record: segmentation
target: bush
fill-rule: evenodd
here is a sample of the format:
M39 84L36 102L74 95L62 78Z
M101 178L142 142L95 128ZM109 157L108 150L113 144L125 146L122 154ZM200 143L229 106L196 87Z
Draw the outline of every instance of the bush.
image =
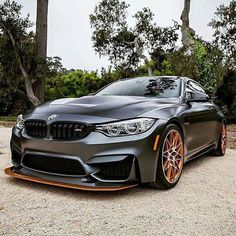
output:
M227 106L227 110L226 115L229 122L236 122L236 71L228 71L224 78L222 85L218 88L217 93L217 104L221 106Z
M122 78L134 77L147 75L147 69L145 65L142 65L135 70L124 70L121 68L116 68L116 70L107 69L109 70L102 69L100 75L95 72L89 72L80 70L72 71L62 71L51 76L47 79L46 90L46 101L53 100L60 98L79 97L87 95L96 91L112 82ZM198 81L203 85L210 94L214 94L216 79L218 77L222 77L222 70L216 71L217 65L213 60L208 51L209 50L204 44L196 44L195 52L194 55L186 55L186 52L183 48L162 56L159 61L151 60L149 65L153 68L154 75L173 75L186 76ZM0 115L8 116L9 115L17 115L32 107L26 96L24 81L20 77L14 87L9 84L2 78L0 81ZM227 105L228 111L227 116L230 121L236 121L236 71L230 71L225 75L220 87L217 89L217 104L221 106Z
M88 72L80 70L77 70L64 75L58 76L55 77L48 80L46 88L46 100L52 100L64 97L79 97L87 95L90 93L94 92L100 87L100 83L99 78L96 73L97 72Z

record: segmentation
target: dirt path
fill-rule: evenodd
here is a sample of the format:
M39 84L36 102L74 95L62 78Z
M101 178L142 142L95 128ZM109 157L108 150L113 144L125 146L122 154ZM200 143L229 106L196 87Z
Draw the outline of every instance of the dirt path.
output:
M48 235L162 235L236 235L236 173L235 169L236 163L236 150L228 149L227 154L224 158L206 156L197 159L186 165L181 180L175 189L167 191L161 191L140 187L120 192L111 193L85 192L65 189L42 185L9 178L3 174L3 169L10 165L9 145L10 129L0 127L0 149L3 153L0 158L0 235Z

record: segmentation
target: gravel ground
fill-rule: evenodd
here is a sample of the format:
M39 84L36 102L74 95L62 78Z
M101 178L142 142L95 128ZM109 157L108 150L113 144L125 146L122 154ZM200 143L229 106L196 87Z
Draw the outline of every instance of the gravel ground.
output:
M0 149L1 153L0 162L0 235L67 235L191 235L236 235L236 174L235 170L236 160L236 150L228 149L226 157L213 157L205 156L186 164L182 177L176 188L168 191L163 191L139 187L120 192L106 193L77 191L38 184L10 178L3 175L3 169L10 165L9 147L10 129L6 128L0 128Z

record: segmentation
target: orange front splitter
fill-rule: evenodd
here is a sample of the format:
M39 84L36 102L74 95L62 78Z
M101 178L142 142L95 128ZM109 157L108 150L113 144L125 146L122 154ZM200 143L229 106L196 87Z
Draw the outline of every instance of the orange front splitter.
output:
M135 187L139 184L132 184L123 186L115 187L93 187L80 185L74 184L65 183L49 180L47 180L26 175L13 172L11 168L6 168L4 171L6 175L16 178L33 182L38 183L49 185L66 188L73 189L83 190L88 191L118 191L128 189L134 187Z

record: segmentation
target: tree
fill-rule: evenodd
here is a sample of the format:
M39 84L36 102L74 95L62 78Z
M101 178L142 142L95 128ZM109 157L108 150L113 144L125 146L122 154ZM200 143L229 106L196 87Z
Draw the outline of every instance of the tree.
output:
M46 61L47 55L47 41L48 15L48 0L37 0L37 10L36 31L36 54L38 58L39 61L40 59L42 63ZM42 71L42 74L39 74L37 79L33 85L33 87L35 94L39 99L42 102L44 102L45 92L45 82L46 76L45 71Z
M192 47L190 46L194 44L193 36L195 35L195 31L190 27L189 19L190 9L191 0L184 0L184 7L181 16L182 24L181 28L182 38L182 43L184 47Z
M0 6L0 83L1 87L0 98L0 105L5 103L4 110L11 110L11 107L14 106L13 102L16 97L16 95L20 93L22 97L22 101L26 104L28 109L28 103L24 99L22 95L23 88L22 85L24 81L27 96L30 102L35 106L39 105L42 102L36 94L36 85L40 78L46 79L64 73L65 71L61 64L61 60L59 57L47 58L38 58L39 52L36 51L43 51L42 56L45 56L46 51L45 44L44 45L43 50L37 50L36 37L34 32L30 31L32 24L29 19L29 16L25 17L22 17L21 12L22 6L14 1L7 0L2 4ZM5 93L8 95L7 98L10 102L8 105L4 100Z
M29 70L31 61L32 51L34 36L32 32L28 33L27 30L33 25L30 21L28 15L25 19L21 16L21 12L22 6L18 4L14 1L6 0L0 7L0 35L3 41L3 46L9 45L9 47L7 51L11 52L11 56L13 56L9 62L10 57L7 56L7 62L1 61L5 66L8 66L8 68L12 68L12 66L8 64L13 62L17 64L17 69L16 68L13 68L14 72L10 71L14 74L19 72L17 70L20 70L21 74L24 78L27 95L30 101L36 106L40 104L40 100L36 97L32 86L32 82L30 79Z
M217 93L217 104L221 106L223 106L227 105L226 109L227 119L228 122L236 122L236 71L228 70L223 79L224 83L218 88Z
M53 77L47 81L46 92L48 100L49 99L55 99L63 97L79 97L87 95L92 92L98 91L97 90L101 87L100 82L102 85L102 79L98 77L96 72L88 72L80 70L75 71Z
M123 68L128 69L137 67L141 60L143 60L148 69L149 75L153 75L152 70L149 64L149 59L146 53L150 56L153 51L161 50L164 51L173 50L178 37L176 33L176 24L172 27L164 27L164 28L157 26L154 20L154 15L149 8L143 8L143 10L138 12L133 16L135 20L135 25L132 27L129 26L127 20L127 10L130 6L123 1L115 0L102 0L95 8L94 14L90 15L91 28L94 28L92 39L94 47L99 56L107 56L112 64L119 68Z
M210 24L209 24L215 31L213 37L214 35L214 42L224 53L224 55L225 61L229 68L236 70L236 65L235 67L236 62L236 1L232 0L228 6L222 5L218 8L215 14L216 18L212 20Z

